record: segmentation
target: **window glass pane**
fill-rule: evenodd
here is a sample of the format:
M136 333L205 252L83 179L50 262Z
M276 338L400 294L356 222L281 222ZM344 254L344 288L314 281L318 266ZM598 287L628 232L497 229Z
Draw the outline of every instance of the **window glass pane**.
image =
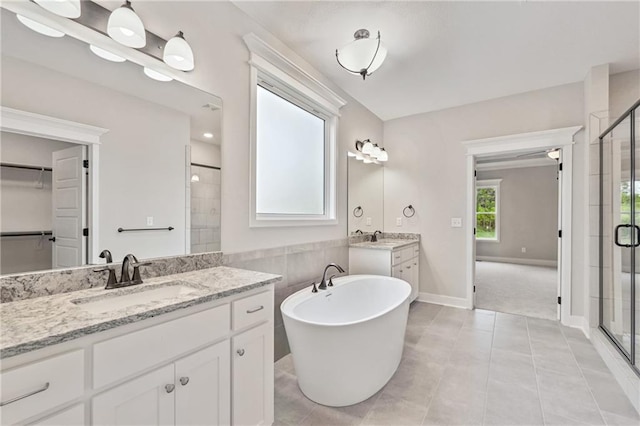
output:
M476 237L484 239L496 239L496 219L495 214L491 213L478 213L476 217L477 218L476 231Z
M324 214L325 166L325 121L258 85L257 97L256 189L256 212L263 214L287 214L320 215Z
M477 188L477 212L496 212L496 191L495 187L488 187L484 188Z

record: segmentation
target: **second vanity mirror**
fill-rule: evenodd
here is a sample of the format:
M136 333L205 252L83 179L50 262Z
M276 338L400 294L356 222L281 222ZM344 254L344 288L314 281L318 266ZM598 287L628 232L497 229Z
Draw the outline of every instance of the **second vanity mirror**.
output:
M372 233L377 230L383 230L383 202L384 168L381 164L369 163L365 163L355 157L348 156L348 234L352 235L359 230L365 233Z
M2 77L1 105L3 117L0 178L1 213L0 230L0 275L78 266L100 262L98 255L102 249L110 249L116 262L128 253L135 253L140 259L220 250L221 172L221 134L222 100L218 97L176 81L156 81L145 75L141 66L130 62L111 62L95 55L87 44L70 36L48 37L28 29L8 9L0 9Z

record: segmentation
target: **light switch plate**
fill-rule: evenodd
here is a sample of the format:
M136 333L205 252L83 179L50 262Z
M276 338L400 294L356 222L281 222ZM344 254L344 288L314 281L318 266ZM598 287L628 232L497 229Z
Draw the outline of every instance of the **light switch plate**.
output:
M154 218L151 216L150 216L146 218L146 222L147 226L153 226Z
M372 224L372 219L371 217L367 217L366 220L366 224L367 226L371 226Z
M451 218L451 227L456 228L461 228L462 226L462 218Z
M402 225L402 218L398 217L397 219L396 217L396 226L397 226L401 227Z

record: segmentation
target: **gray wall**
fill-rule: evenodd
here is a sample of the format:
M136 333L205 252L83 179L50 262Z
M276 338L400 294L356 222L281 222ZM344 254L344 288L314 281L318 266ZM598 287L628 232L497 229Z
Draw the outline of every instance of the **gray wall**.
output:
M557 261L558 199L558 186L556 166L548 166L506 169L502 170L478 171L478 181L489 179L502 179L500 186L500 242L477 241L477 256ZM526 247L526 253L522 253L522 247Z

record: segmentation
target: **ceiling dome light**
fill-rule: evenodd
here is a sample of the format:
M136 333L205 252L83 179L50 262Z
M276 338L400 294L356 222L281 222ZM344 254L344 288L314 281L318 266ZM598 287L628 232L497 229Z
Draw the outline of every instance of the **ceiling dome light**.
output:
M191 182L199 182L200 180L199 175L197 174L193 174L191 177Z
M17 19L23 24L30 29L40 34L51 37L62 37L66 34L64 32L54 29L46 25L40 23L24 16L17 14Z
M174 68L183 71L190 71L194 69L194 56L191 48L184 38L183 32L179 31L177 35L170 39L166 44L164 48L163 57L164 62Z
M146 46L146 34L143 22L131 7L131 2L127 0L122 6L112 12L108 20L107 28L107 32L110 37L116 41L126 46L136 48L140 48Z
M173 78L159 72L147 67L144 67L144 72L148 77L158 81L164 82L168 82L173 80Z
M102 58L109 61L116 62L124 62L127 60L126 59L120 56L102 48L92 45L90 45L90 49L93 53Z
M80 17L81 13L81 4L80 0L34 0L36 3L46 10L60 16L68 18L76 18Z
M376 39L371 39L369 31L365 29L360 29L354 33L355 40L340 49L336 49L336 58L340 66L351 73L361 75L364 79L378 69L386 58L387 52L386 48L381 44L380 33L379 31Z

